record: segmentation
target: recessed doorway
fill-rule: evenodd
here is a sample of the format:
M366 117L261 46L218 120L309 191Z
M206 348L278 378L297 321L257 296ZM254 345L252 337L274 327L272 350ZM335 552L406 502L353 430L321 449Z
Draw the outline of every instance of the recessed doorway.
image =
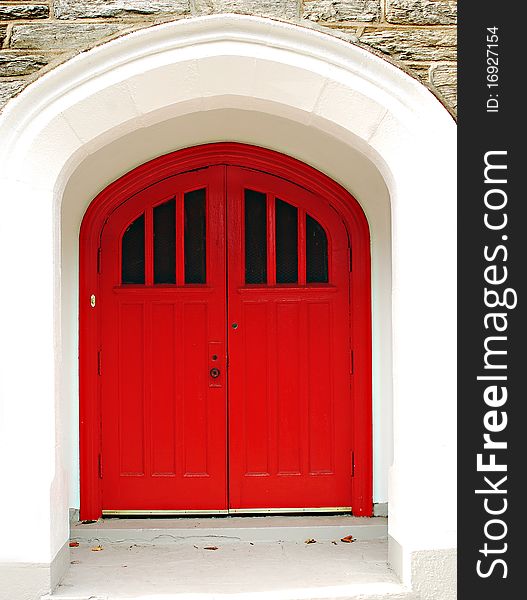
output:
M196 168L158 169L135 177L136 189L124 185L120 195L110 186L94 203L111 202L97 234L95 293L90 295L89 317L97 316L97 361L87 389L95 392L98 401L99 449L97 456L97 480L101 514L200 514L328 511L361 514L371 513L371 497L359 499L354 487L358 464L371 465L362 455L371 453L371 413L363 407L372 401L360 391L369 389L369 322L356 326L369 312L369 281L357 280L370 256L360 255L368 240L356 240L339 211L316 185L310 186L291 169L290 175L262 161L282 155L235 144L217 144L194 149L197 156L214 147L214 159ZM245 155L245 160L222 159L221 145ZM367 435L358 419L361 409L370 423ZM359 475L371 481L371 469ZM285 163L300 164L285 156ZM317 172L304 165L308 175ZM359 375L357 366L368 365Z

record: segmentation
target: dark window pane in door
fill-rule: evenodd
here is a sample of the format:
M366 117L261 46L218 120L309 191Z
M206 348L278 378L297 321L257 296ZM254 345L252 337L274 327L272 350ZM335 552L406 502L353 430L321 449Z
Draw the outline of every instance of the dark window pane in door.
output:
M307 283L328 283L328 245L326 233L321 225L314 219L306 214L306 279Z
M267 283L267 255L266 194L247 189L245 191L245 280L247 284Z
M175 199L155 207L153 211L154 257L154 283L159 284L168 284L175 283L176 279L175 272Z
M123 235L122 242L122 284L145 284L145 220L143 214L130 224Z
M276 199L276 279L277 283L296 283L298 280L298 212L297 208L281 200Z
M205 189L201 189L185 193L184 200L184 209L185 221L184 225L185 269L185 283L206 283L206 201L205 203L206 193Z

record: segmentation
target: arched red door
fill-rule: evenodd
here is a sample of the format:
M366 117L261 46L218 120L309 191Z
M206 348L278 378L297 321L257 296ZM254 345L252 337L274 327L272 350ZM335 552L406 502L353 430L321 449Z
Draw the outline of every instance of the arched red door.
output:
M320 194L277 174L222 160L220 156L207 167L159 176L116 202L104 220L99 239L96 308L98 329L97 389L100 429L98 504L103 514L165 512L211 513L306 509L354 510L354 514L368 514L371 496L360 503L353 485L358 440L357 405L370 399L357 399L354 353L360 330L354 331L351 257L353 244L343 218Z

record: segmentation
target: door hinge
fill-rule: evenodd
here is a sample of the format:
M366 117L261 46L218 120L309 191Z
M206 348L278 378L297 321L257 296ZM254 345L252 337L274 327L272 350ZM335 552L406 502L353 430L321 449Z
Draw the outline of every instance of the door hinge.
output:
M103 476L102 463L102 457L100 453L98 455L98 475L101 480Z
M102 371L101 370L101 350L98 350L97 353L97 373L100 377Z
M97 250L97 273L100 274L101 272L101 250L100 246Z
M354 451L352 451L351 454L351 477L354 477L355 475L355 462Z
M353 376L354 372L354 351L350 349L350 372Z

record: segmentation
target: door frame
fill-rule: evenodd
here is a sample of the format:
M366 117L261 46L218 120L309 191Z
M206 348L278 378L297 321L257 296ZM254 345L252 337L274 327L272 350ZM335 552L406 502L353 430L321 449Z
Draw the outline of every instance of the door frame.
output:
M83 520L100 518L102 512L100 383L98 378L100 342L100 320L97 307L101 236L104 225L112 212L132 195L165 178L196 169L216 165L236 166L250 168L277 176L295 183L320 196L334 208L343 220L349 236L351 251L350 289L351 337L350 360L353 371L353 452L350 467L350 484L352 488L352 511L355 516L371 516L373 508L372 378L371 325L371 267L369 227L362 208L349 192L327 176L299 160L277 152L251 145L231 142L220 142L183 149L154 159L132 170L105 188L90 204L82 221L79 239L79 389L80 515Z

